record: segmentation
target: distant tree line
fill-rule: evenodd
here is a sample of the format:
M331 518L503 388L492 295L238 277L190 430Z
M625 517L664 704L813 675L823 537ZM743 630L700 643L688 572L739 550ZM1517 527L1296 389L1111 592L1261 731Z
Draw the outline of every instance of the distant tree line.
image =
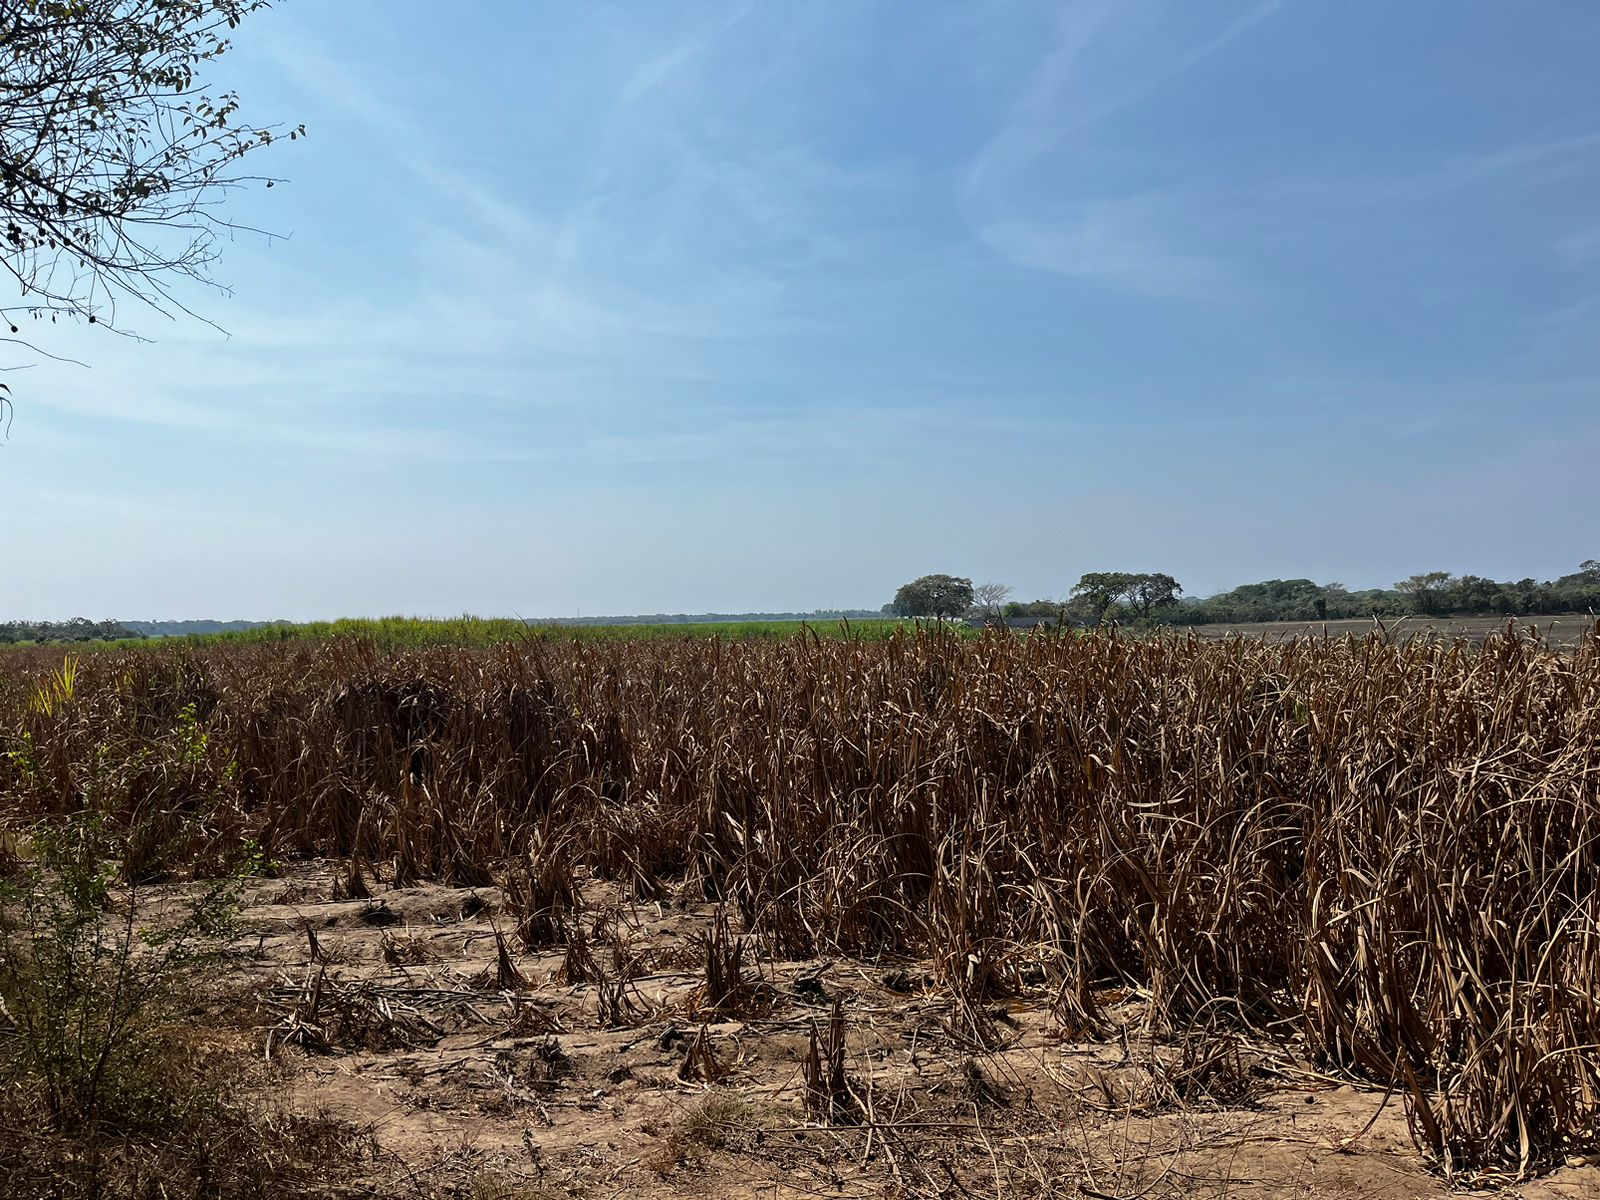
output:
M1009 600L1011 588L999 583L973 584L970 578L948 575L927 575L902 586L883 611L905 617L996 619L1048 619L1062 624L1097 625L1109 622L1175 625L1330 620L1372 617L1485 615L1600 614L1600 560L1587 560L1574 572L1546 582L1527 578L1511 582L1438 571L1415 574L1387 589L1350 590L1340 583L1319 584L1307 578L1253 582L1210 597L1184 597L1181 583L1165 573L1095 572L1084 574L1063 599Z
M93 621L81 617L63 621L24 621L0 622L0 644L35 643L73 643L141 638L143 634L113 620Z
M1317 584L1308 579L1274 580L1244 585L1222 594L1181 604L1171 618L1181 623L1228 623L1282 620L1329 620L1381 616L1511 616L1600 613L1600 560L1587 560L1574 572L1546 582L1529 578L1503 582L1472 574L1458 576L1444 571L1423 572L1399 581L1390 589L1349 590L1339 583Z
M272 622L237 620L225 621L210 619L194 619L196 620L124 621L122 625L138 634L148 637L174 637L194 635L211 635L230 632L238 632L266 626L288 624L280 621Z

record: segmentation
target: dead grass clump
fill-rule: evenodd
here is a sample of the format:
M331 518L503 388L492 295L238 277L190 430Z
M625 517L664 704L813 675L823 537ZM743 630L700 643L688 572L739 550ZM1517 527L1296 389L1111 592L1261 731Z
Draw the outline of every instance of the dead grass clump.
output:
M713 1090L699 1103L688 1110L666 1131L654 1153L646 1157L645 1166L663 1179L679 1169L700 1170L705 1168L712 1152L738 1150L749 1143L770 1120L762 1105L728 1092Z
M380 938L380 952L385 963L391 966L417 966L439 961L440 956L423 932L407 925L399 931L385 931Z
M1194 1031L1182 1037L1175 1056L1159 1056L1153 1051L1142 1064L1150 1082L1141 1106L1148 1111L1185 1108L1256 1109L1267 1091L1267 1078L1247 1054L1238 1036L1226 1032Z
M266 1200L327 1196L329 1187L358 1177L369 1157L363 1130L331 1118L281 1112L264 1103L211 1056L202 1054L163 1064L155 1090L144 1092L139 1122L63 1129L52 1125L50 1113L25 1092L11 1087L0 1089L0 1195L46 1196L63 1200L144 1200L155 1195L181 1200Z
M684 1082L716 1083L722 1079L728 1069L715 1051L714 1041L706 1025L702 1024L688 1043L684 1057L677 1071L677 1077Z
M562 964L557 970L558 979L572 985L579 985L596 979L603 973L590 948L588 938L579 922L570 922L564 929L565 951Z
M576 1075L576 1070L571 1059L557 1037L550 1035L538 1040L530 1050L522 1076L523 1083L535 1090L551 1091L561 1086L561 1082Z
M630 978L625 975L608 975L602 973L594 980L597 1024L603 1028L628 1028L637 1025L648 1014L648 1007L642 1003Z
M718 908L709 931L701 935L703 981L688 1000L689 1015L696 1019L724 1019L736 1014L770 1010L777 996L772 986L746 969L745 956L751 940L731 933L725 908Z
M336 901L349 900L372 900L372 893L367 885L360 868L359 858L353 856L349 859L345 872L336 878L332 890L332 899Z
M862 1109L857 1087L846 1069L846 1037L842 1003L836 1000L825 1028L819 1028L816 1021L812 1020L807 1052L803 1065L805 1105L808 1113L824 1124L854 1124L860 1120Z
M512 960L508 947L501 932L497 928L495 932L496 948L496 986L503 991L512 991L525 989L530 986L529 982Z
M308 971L305 981L299 989L275 989L267 995L267 1003L282 1013L267 1035L266 1056L270 1059L276 1046L294 1045L315 1054L339 1054L353 1050L384 1051L437 1044L444 1031L407 1001L402 989L384 989L369 982L345 983L328 978L326 965Z
M568 914L578 909L579 891L572 871L573 861L571 851L541 826L534 831L528 851L506 870L502 882L507 910L516 918L516 935L527 948L533 950L561 943Z

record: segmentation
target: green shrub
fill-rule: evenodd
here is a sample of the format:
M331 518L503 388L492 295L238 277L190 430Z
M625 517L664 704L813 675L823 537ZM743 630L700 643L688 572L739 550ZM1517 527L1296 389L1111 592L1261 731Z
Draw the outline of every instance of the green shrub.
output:
M360 1140L355 1129L337 1121L269 1111L243 1088L241 1067L208 1050L196 1035L195 1004L207 996L201 969L215 962L233 925L243 882L262 865L252 851L226 876L181 887L145 888L126 874L130 839L151 840L149 830L118 831L96 812L0 833L0 1195L186 1200L322 1194L324 1182L353 1162Z
M86 1126L122 1130L161 1127L176 1115L162 1030L197 969L213 956L216 938L228 932L243 881L253 870L255 859L233 873L182 895L151 896L134 884L116 890L116 866L126 860L125 835L113 834L97 814L84 813L58 824L38 824L27 831L13 876L0 883L0 1004L10 1027L0 1047L0 1073L37 1090L56 1129L68 1131ZM157 919L153 927L140 926L144 914Z

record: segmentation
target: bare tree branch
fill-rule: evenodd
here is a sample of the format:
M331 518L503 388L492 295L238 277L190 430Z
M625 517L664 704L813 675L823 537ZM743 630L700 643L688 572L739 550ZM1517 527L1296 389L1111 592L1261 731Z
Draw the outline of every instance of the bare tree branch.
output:
M248 184L273 185L272 178L237 173L241 158L281 137L277 128L240 123L236 93L209 89L198 75L229 48L228 34L247 16L267 6L267 0L0 0L0 267L18 286L22 303L0 309L5 328L17 335L20 317L79 320L120 330L118 302L131 301L167 316L195 315L174 291L185 280L217 286L209 276L220 236L241 230L215 211L228 193ZM292 140L304 135L299 125L286 134Z

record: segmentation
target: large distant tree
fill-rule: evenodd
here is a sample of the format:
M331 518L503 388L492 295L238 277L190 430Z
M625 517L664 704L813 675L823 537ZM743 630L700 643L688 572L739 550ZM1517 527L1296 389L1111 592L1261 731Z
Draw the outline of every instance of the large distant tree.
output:
M1127 595L1135 577L1129 573L1115 572L1092 572L1084 574L1071 590L1071 596L1086 609L1096 625L1101 624L1112 608Z
M1330 582L1321 588L1319 619L1340 618L1355 615L1359 612L1359 599L1351 594L1342 582Z
M1553 581L1548 587L1551 596L1564 610L1594 613L1600 609L1600 560L1587 560L1580 564L1576 572Z
M1475 614L1488 614L1500 612L1505 607L1500 583L1486 577L1469 574L1453 581L1448 598L1454 611Z
M1403 595L1417 614L1432 616L1442 614L1449 605L1454 581L1449 572L1436 571L1416 574L1395 584L1395 589Z
M974 589L971 579L942 574L924 576L902 586L897 592L893 602L894 611L901 616L948 618L963 615L973 605Z
M266 6L266 0L0 0L0 264L18 286L19 298L9 306L0 294L0 339L35 348L22 324L72 319L119 328L120 304L133 299L168 314L188 310L173 286L184 280L208 280L219 234L234 228L214 210L227 191L248 182L272 183L239 174L240 159L275 140L274 129L240 123L237 95L209 87L202 75L229 48L228 35L245 17Z
M1174 606L1183 589L1172 576L1161 573L1094 572L1083 575L1070 593L1098 626L1118 603L1125 604L1132 615L1142 620L1149 620L1157 610Z
M1011 586L995 582L987 582L974 586L973 591L973 608L980 615L990 620L1000 617L1012 590Z
M1160 572L1132 575L1126 593L1126 599L1138 618L1148 620L1155 610L1175 606L1183 588L1172 576Z

